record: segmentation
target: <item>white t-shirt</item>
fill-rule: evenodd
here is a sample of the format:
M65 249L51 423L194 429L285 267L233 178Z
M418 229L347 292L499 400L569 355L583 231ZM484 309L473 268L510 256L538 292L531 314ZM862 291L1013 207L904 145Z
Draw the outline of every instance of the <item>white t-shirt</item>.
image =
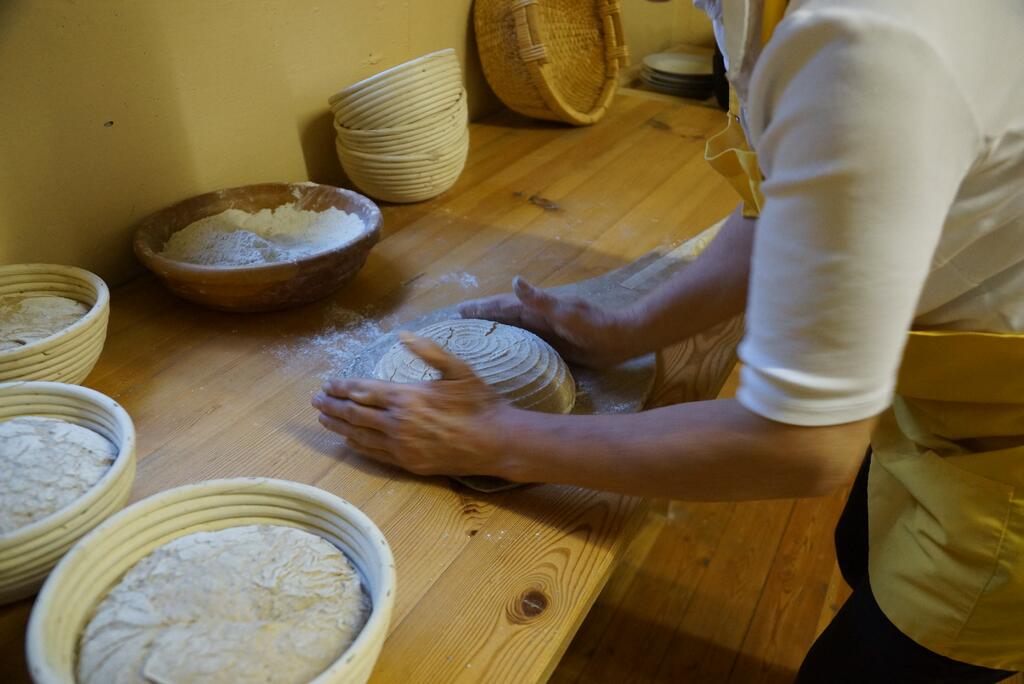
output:
M796 425L827 425L859 420L883 411L890 404L906 335L911 326L1000 332L1024 331L1024 4L1019 0L900 0L808 0L794 3L755 63L745 108L747 131L763 168L765 201L754 242L746 335L738 350L743 364L738 400L748 409L770 419Z

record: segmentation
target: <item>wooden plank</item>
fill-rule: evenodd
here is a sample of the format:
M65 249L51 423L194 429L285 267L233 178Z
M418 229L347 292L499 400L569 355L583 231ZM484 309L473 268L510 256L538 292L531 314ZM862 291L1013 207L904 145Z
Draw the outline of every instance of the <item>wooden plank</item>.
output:
M604 619L608 626L596 641L583 645L588 661L575 681L652 681L657 675L659 666L687 607L693 599L735 510L735 504L676 504L671 509L670 522L661 533L621 600L609 603L606 609L613 613Z
M727 504L670 503L670 516L647 534L657 534L657 540L645 557L631 557L613 576L552 679L560 684L590 681L690 681L789 682L809 646L849 594L836 566L832 544L832 529L846 499L846 491L828 497L790 502ZM738 367L725 380L720 397L733 397L738 383ZM754 562L736 562L745 549L758 557ZM621 590L622 583L640 582L643 591ZM764 525L737 524L752 517L764 517ZM702 570L687 576L686 569L698 560ZM715 507L728 506L728 516L713 516ZM779 534L779 522L788 507L792 511ZM682 568L682 574L661 579L662 573ZM645 572L658 576L662 583L642 579ZM714 540L714 544L694 543L693 539Z
M475 681L502 682L543 681L558 660L545 654L554 647L559 656L575 629L565 632L565 624L578 625L598 592L586 589L588 574L608 575L614 559L604 552L614 548L620 556L626 536L643 515L627 499L617 496L575 488L539 486L499 494L500 507L471 539L472 553L461 554L392 632L387 645L395 653L417 652L417 658L390 658L379 661L373 680L385 682ZM525 540L535 551L525 556L518 547ZM475 629L438 629L439 625L470 625Z
M664 651L655 678L662 681L726 681L746 632L793 507L792 500L739 503L709 561L693 600L689 603Z
M816 636L817 621L828 599L829 577L836 564L832 533L845 501L845 491L828 496L797 501L757 604L750 627L739 650L729 681L738 683L757 682L790 682Z
M825 596L814 632L815 639L821 634L838 612L841 607L850 596L851 590L846 584L841 574L838 564L833 561L831 574L828 576Z
M631 586L641 572L654 545L668 523L665 514L650 512L638 533L630 543L597 601L574 638L573 643L561 660L549 681L553 684L569 684L580 679L602 636L610 627Z
M27 626L30 612L34 599L27 599L0 608L0 668L5 684L30 684L31 680L28 673L24 645L24 636Z

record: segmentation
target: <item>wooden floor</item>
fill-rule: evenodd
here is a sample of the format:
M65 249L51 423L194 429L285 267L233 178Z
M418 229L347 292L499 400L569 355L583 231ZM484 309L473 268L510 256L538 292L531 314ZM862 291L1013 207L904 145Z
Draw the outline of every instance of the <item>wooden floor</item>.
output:
M824 498L742 503L669 503L666 511L652 512L594 605L550 680L552 684L611 682L690 682L700 684L782 684L791 682L808 648L851 593L839 574L834 555L833 530L847 498L846 489ZM735 371L720 396L733 396L736 384ZM1006 679L1004 684L1024 684L1024 674Z
M577 682L790 682L807 648L849 594L836 569L831 532L845 501L846 491L825 498L732 504L671 502L665 512L653 513L594 606L550 681L558 684ZM731 396L735 386L735 373L722 395Z

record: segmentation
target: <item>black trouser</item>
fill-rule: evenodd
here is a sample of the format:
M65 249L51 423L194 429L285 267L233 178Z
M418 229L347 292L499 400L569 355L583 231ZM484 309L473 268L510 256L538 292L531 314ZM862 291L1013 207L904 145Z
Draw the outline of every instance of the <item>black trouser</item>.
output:
M966 664L935 653L921 646L898 630L886 617L877 605L869 584L867 568L868 548L867 479L870 451L857 477L835 531L835 541L838 562L843 578L854 591L829 625L812 646L801 667L796 680L797 684L878 683L893 682L903 684L928 683L982 684L1000 682L1014 673Z

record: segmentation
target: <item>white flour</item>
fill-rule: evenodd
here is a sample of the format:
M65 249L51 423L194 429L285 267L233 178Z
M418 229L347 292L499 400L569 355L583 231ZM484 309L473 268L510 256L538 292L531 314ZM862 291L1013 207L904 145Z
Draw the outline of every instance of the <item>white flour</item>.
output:
M438 282L442 284L456 283L464 289L468 289L479 288L479 282L475 276L465 271L457 272L452 271L438 278Z
M279 359L287 363L300 363L307 364L311 359L326 361L325 378L336 375L345 369L355 358L362 349L379 338L386 330L395 324L394 316L388 316L378 322L359 313L339 306L335 306L325 312L321 331L311 337L291 337L288 342L274 346L271 351Z
M232 209L195 221L185 228L173 234L164 246L161 255L170 259L196 264L230 266L251 265L293 260L328 250L352 240L364 232L364 225L359 216L331 207L324 211L315 211L298 208L295 204L286 204L274 209L263 209L255 213Z

